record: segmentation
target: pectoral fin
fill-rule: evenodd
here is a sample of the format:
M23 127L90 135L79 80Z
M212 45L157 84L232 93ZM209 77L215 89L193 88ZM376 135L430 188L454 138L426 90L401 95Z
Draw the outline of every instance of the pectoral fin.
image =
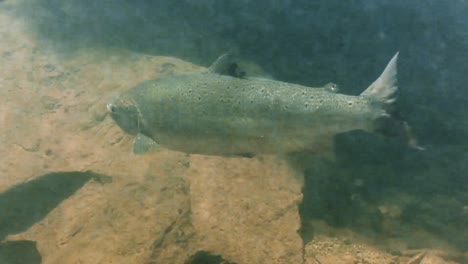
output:
M137 155L140 155L145 153L153 149L159 149L159 145L152 139L140 133L136 135L136 137L133 144L133 153Z

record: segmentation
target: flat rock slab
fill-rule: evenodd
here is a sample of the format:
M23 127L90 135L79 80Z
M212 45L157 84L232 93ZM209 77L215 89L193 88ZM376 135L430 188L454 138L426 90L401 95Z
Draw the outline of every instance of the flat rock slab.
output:
M289 165L287 161L278 157L242 158L224 158L193 155L188 173L192 213L192 223L200 239L199 248L219 254L230 261L238 263L302 263L303 257L302 241L297 231L300 227L300 219L298 211L298 204L302 199L302 174Z

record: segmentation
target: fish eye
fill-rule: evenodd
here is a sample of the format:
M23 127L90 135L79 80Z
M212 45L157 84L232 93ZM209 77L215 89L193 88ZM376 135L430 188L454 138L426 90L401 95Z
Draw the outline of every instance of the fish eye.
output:
M109 102L106 106L108 111L112 113L115 113L115 106L110 103Z

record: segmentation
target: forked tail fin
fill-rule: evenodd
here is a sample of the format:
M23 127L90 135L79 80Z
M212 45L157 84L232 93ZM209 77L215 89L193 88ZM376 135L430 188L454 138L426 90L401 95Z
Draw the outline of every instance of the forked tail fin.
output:
M397 81L397 67L398 51L390 61L378 79L371 84L365 91L361 93L361 97L362 96L370 98L375 101L383 103L387 105L392 105L396 100L398 90Z
M416 140L412 135L410 126L398 116L398 112L395 109L394 104L397 99L398 90L397 81L397 61L399 53L398 51L390 61L378 79L373 82L365 91L361 93L361 96L369 98L370 101L377 106L377 114L374 123L375 131L387 136L398 137L404 139L410 147L421 150L424 149L418 145Z

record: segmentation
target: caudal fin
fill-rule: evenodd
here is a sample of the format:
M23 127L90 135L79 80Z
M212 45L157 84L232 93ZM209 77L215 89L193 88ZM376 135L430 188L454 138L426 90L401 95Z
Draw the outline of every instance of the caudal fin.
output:
M397 61L399 53L398 51L390 61L378 79L373 82L365 91L361 93L361 96L369 98L370 102L376 106L377 115L374 121L374 125L375 131L387 136L397 137L405 140L410 147L422 150L423 148L418 145L416 140L412 135L410 126L398 116L398 113L395 109L394 104L397 99L398 90L397 79Z
M390 61L378 79L371 84L365 91L361 93L361 96L367 97L377 102L383 103L387 105L392 105L396 100L398 90L397 81L397 67L398 51Z

